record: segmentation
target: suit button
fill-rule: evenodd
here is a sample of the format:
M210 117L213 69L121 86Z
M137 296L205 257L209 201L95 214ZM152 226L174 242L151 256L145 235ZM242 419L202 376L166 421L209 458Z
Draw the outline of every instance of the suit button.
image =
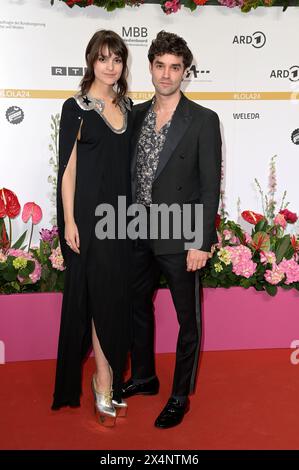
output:
M181 186L177 186L176 188L179 192L182 188Z
M184 155L180 155L180 158L183 159L186 157Z

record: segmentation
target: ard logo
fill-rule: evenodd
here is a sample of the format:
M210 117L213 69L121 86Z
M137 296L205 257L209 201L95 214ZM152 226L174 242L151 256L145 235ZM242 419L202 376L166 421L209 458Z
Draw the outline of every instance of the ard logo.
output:
M299 66L295 65L296 66L292 66L288 69L282 69L272 70L270 74L270 78L281 79L288 79L293 82L295 82L299 80Z
M233 39L233 44L242 45L250 45L255 48L258 49L263 47L266 43L266 37L264 33L260 31L258 31L250 35L235 35Z
M129 39L134 38L147 38L148 34L148 31L146 27L141 27L133 26L127 27L127 28L123 26L122 29L122 37L125 38Z

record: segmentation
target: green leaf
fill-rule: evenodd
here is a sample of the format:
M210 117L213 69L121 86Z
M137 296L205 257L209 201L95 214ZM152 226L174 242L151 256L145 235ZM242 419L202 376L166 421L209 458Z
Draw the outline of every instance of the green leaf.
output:
M281 284L281 287L285 290L289 290L293 289L293 285L291 284Z
M266 232L262 231L258 231L260 232L256 232L253 237L253 242L254 240L255 244L259 246L259 250L265 251L269 251L270 247L270 239L269 235Z
M275 296L277 293L277 286L269 284L265 284L265 289L270 296Z
M287 252L291 244L289 235L285 235L284 237L280 239L277 245L276 252L276 259L277 265L281 261Z
M266 231L267 227L268 224L266 219L261 219L255 226L255 232L264 231Z
M197 7L197 5L192 1L194 0L186 0L184 3L184 7L188 8L192 11L194 11Z
M12 282L11 285L18 293L20 290L20 284L19 286L18 282Z
M16 249L20 249L20 248L22 245L24 241L27 234L27 229L12 246L12 248Z
M12 281L16 280L16 277L17 275L15 271L14 272L12 271L8 271L3 273L3 278L7 281Z

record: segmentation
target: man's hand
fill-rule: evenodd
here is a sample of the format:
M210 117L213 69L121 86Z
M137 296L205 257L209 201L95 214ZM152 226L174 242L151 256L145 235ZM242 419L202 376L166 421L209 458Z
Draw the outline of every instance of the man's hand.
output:
M187 262L187 271L195 271L205 266L207 261L211 256L211 253L195 249L192 249L188 251L186 262Z

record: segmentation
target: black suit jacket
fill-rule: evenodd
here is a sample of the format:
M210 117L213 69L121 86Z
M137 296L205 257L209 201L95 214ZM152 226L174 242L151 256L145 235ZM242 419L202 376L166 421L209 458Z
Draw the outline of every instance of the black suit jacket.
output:
M213 111L190 101L183 93L175 111L159 161L152 188L152 204L166 203L168 205L175 203L181 205L189 203L193 206L196 202L203 204L203 245L196 248L206 251L210 251L211 245L217 241L215 221L219 203L221 172L221 136L218 115ZM136 168L137 146L140 133L145 116L151 105L152 100L133 106L133 128L131 170L132 197L135 202L136 184ZM172 239L164 240L160 238L151 242L155 254L162 254L179 253L184 251L184 245L186 241L183 236L179 239Z

